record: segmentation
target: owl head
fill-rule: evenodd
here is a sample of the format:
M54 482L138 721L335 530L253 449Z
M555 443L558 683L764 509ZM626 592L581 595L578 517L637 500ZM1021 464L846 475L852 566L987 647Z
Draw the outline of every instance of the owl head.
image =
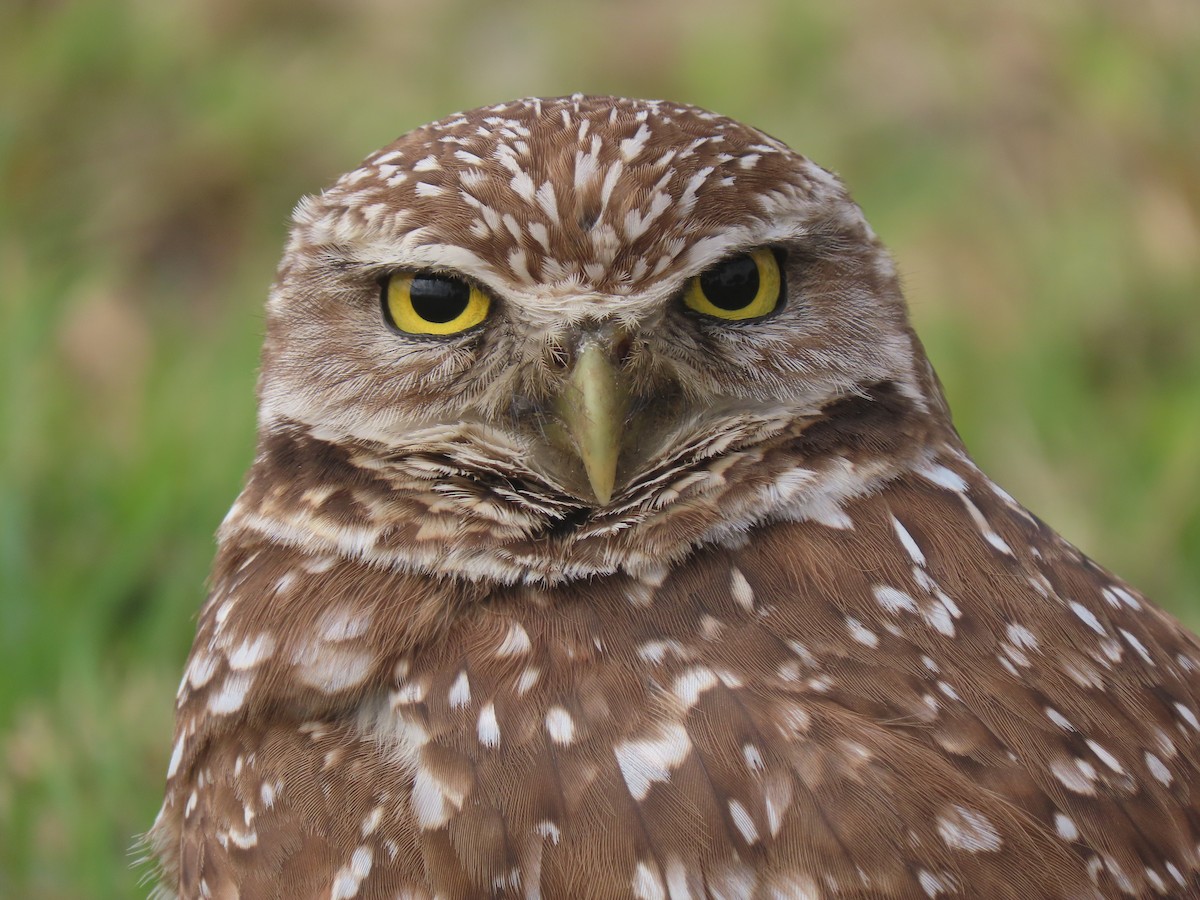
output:
M390 565L492 578L552 581L659 565L703 542L795 505L797 491L813 493L810 511L819 516L824 490L869 489L887 442L947 424L938 388L909 325L891 260L838 179L766 134L701 109L662 102L577 96L522 100L455 115L404 135L299 207L270 299L260 394L260 445L255 470L274 493L255 493L255 472L239 508L275 537L311 545L320 541ZM811 462L811 478L796 475L797 455Z

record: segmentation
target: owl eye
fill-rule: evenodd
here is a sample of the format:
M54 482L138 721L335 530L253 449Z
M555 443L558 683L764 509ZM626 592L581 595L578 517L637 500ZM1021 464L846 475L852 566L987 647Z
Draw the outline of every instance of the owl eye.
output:
M400 332L417 335L449 335L459 333L480 324L487 316L491 300L486 293L464 280L446 275L423 273L399 272L390 276L384 283L382 289L382 306L386 322Z
M709 316L726 320L744 320L762 317L772 312L777 306L782 295L783 277L775 255L768 247L730 257L688 282L683 296L684 304L691 310Z

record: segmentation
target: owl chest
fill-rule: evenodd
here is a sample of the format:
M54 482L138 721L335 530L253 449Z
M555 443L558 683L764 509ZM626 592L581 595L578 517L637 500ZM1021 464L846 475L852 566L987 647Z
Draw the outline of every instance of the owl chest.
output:
M331 569L309 585L315 611L291 618L313 626L280 631L271 659L288 677L277 680L260 664L253 689L287 691L271 708L305 708L298 732L283 721L255 747L248 738L237 752L276 765L267 781L279 816L279 796L296 797L310 822L314 805L342 843L371 850L374 876L436 886L448 896L522 892L537 884L546 896L596 896L589 882L605 872L608 885L681 885L679 896L714 894L713 883L730 884L729 896L754 896L754 884L788 884L785 897L804 893L787 878L854 886L870 895L919 896L925 883L951 885L968 871L981 883L1006 884L1016 859L1043 858L1074 881L1086 878L1085 859L1056 837L1055 827L1084 835L1092 823L1060 796L1064 788L1087 798L1140 789L1114 769L1062 769L1071 749L1042 710L1048 696L1056 713L1074 722L1090 714L1078 692L1068 701L1063 679L1087 678L1104 685L1103 650L1083 620L1055 658L1039 653L1024 631L987 618L998 613L965 591L959 572L939 564L929 533L899 532L884 508L870 528L867 510L855 507L853 529L806 523L763 528L741 545L699 551L680 567L642 578L622 575L552 588L508 589L470 597L431 594L427 583ZM1011 725L1024 716L1049 724L1014 738ZM1013 570L1006 556L995 554L993 579ZM351 583L363 601L348 614ZM902 552L881 554L881 535ZM227 624L252 609L235 605ZM927 549L906 552L904 536Z

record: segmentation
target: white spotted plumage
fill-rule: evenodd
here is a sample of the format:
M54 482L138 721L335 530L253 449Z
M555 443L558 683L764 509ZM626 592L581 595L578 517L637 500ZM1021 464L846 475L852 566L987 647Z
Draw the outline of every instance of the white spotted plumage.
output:
M836 178L768 136L724 117L678 104L580 96L523 100L453 116L406 135L300 206L269 302L256 457L245 488L222 526L211 588L180 688L165 803L149 839L163 865L162 897L983 897L1192 895L1200 891L1200 645L1177 623L1057 536L976 468L955 433L939 385L909 324L890 257ZM460 334L417 338L384 326L379 286L398 270L465 280L492 298L484 323ZM601 497L561 397L591 346L626 391L611 495ZM691 313L680 299L698 276L763 247L779 262L782 297L769 315L733 323Z

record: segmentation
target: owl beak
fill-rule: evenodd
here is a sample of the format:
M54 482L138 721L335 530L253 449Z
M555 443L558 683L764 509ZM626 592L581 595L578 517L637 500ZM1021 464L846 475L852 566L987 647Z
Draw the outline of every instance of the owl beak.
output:
M582 337L558 403L558 411L576 453L582 463L595 499L603 506L612 498L622 442L628 398L619 370L610 357L609 341L598 335L590 334Z

